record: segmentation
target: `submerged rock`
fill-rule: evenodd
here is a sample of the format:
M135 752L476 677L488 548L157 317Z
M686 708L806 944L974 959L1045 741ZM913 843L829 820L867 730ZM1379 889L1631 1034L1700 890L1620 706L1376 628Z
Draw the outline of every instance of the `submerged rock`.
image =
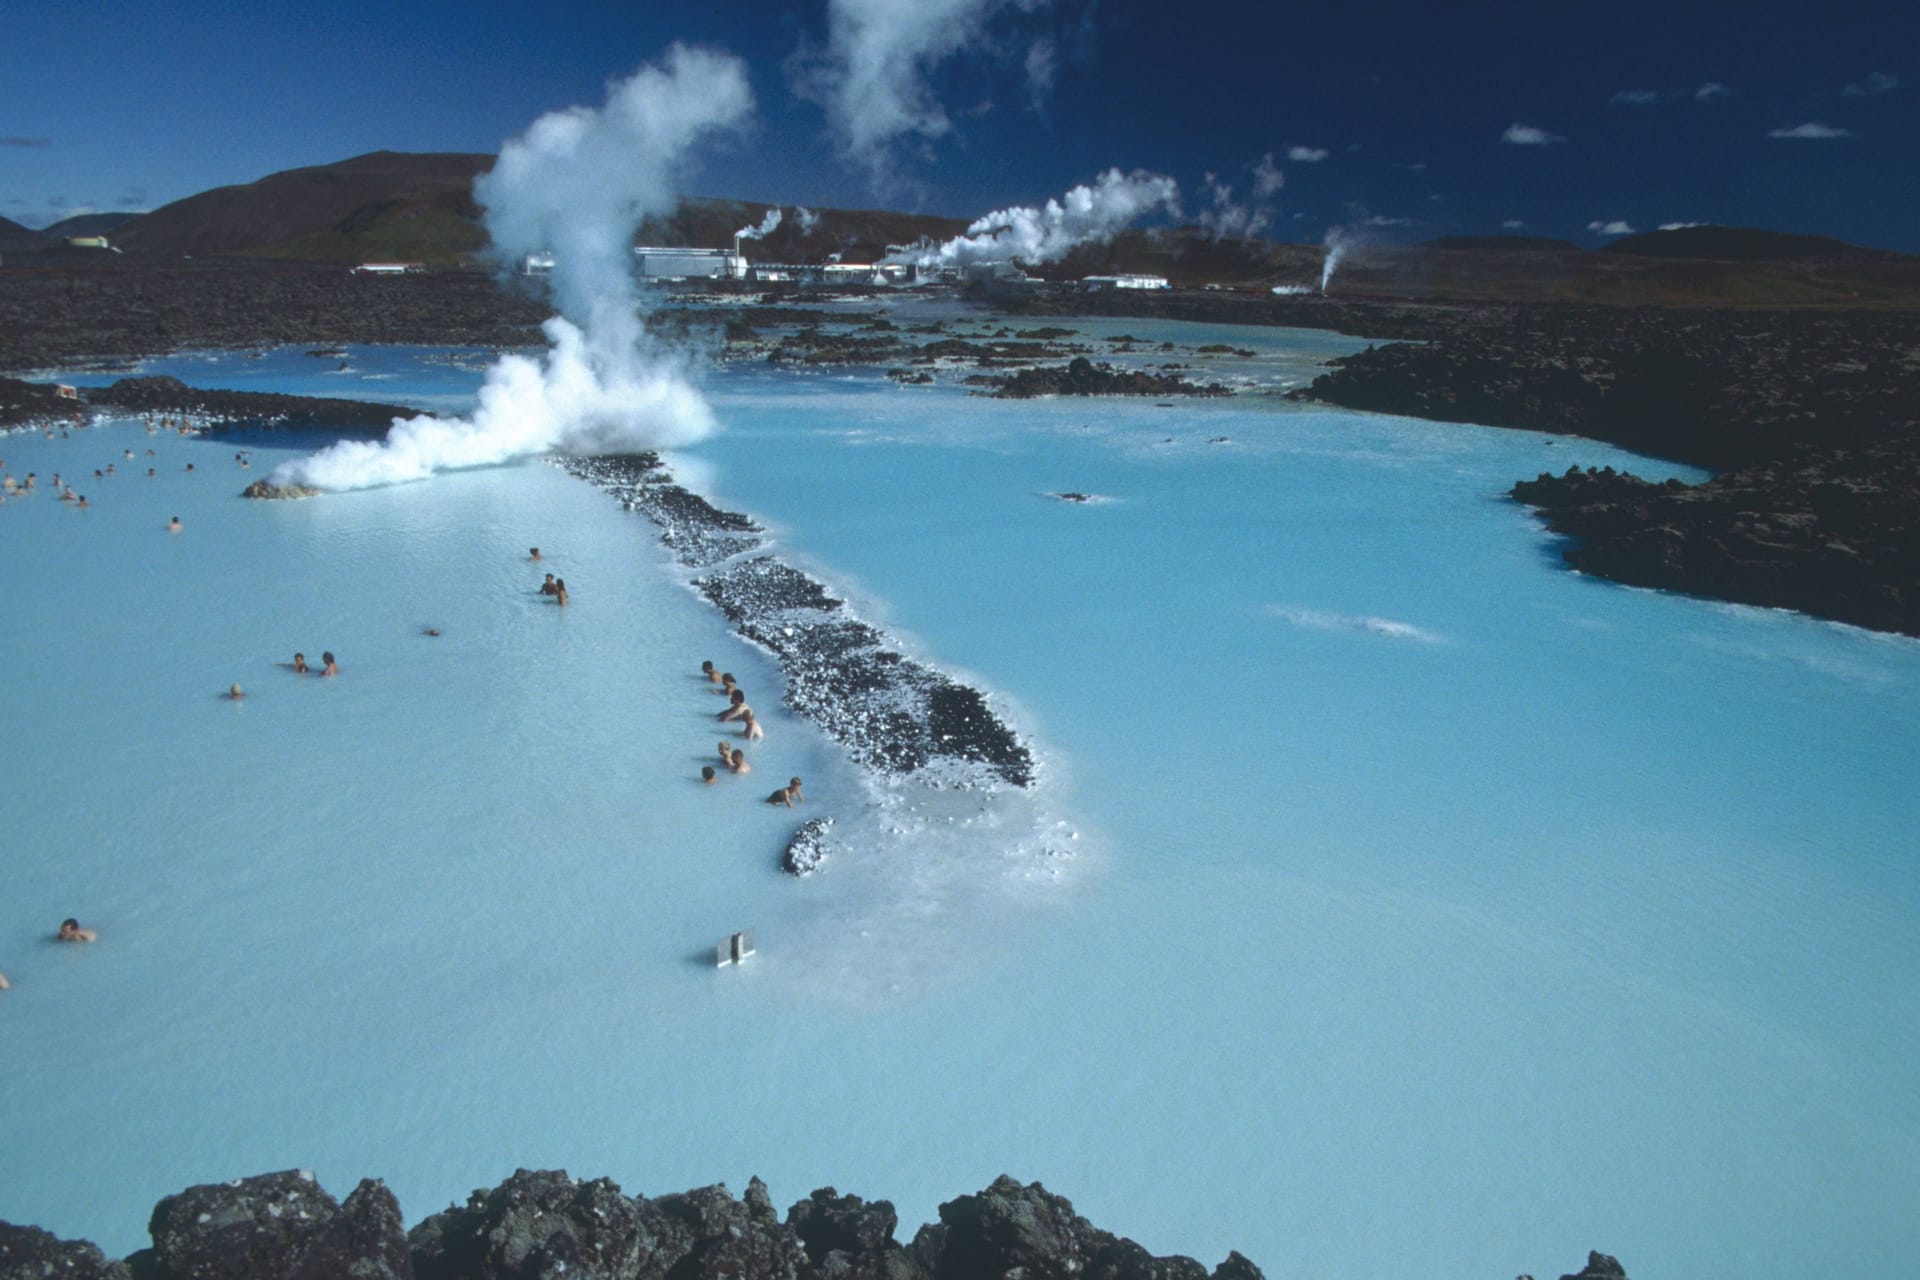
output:
M825 836L832 823L831 817L820 817L807 820L798 828L786 847L781 860L782 871L797 876L806 876L817 870L826 857Z
M323 491L314 487L296 484L278 485L263 478L248 485L242 492L242 496L251 499L276 500L306 498L320 495Z

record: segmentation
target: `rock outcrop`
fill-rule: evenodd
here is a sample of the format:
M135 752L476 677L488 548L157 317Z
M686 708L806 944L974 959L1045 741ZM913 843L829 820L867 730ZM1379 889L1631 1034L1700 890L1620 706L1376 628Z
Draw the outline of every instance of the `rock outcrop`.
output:
M997 398L1029 398L1052 395L1071 396L1168 396L1209 397L1230 395L1227 388L1214 384L1198 384L1173 374L1156 374L1138 370L1118 370L1105 363L1097 363L1078 355L1065 365L1023 369L1009 376L1000 378L983 377L969 380L992 388L990 394Z
M340 1203L302 1172L286 1172L195 1187L161 1201L151 1218L152 1247L115 1262L90 1243L63 1241L40 1229L0 1223L0 1280L479 1280L1054 1280L1208 1280L1209 1272L1190 1257L1158 1257L1085 1221L1065 1198L1003 1176L986 1190L942 1205L939 1223L923 1227L906 1248L893 1237L898 1220L892 1205L821 1188L792 1206L783 1222L758 1177L738 1200L722 1185L655 1197L629 1197L607 1178L580 1183L563 1172L523 1170L404 1231L398 1205L381 1182L365 1180ZM1235 1252L1211 1274L1212 1280L1261 1280L1259 1269Z
M1724 473L1703 485L1656 484L1606 468L1543 476L1514 485L1512 497L1540 509L1552 530L1578 540L1561 554L1571 567L1616 581L1761 606L1787 608L1874 629L1920 635L1920 447L1887 443L1859 448L1808 451Z
M401 406L362 401L272 393L197 389L172 376L147 376L122 379L109 386L85 392L88 405L138 413L184 414L210 429L233 424L278 427L321 428L354 434L384 435L395 419L415 417L417 411Z
M826 832L833 826L831 817L820 817L807 820L797 829L783 853L781 861L782 870L791 875L806 876L817 870L827 857Z
M564 460L565 469L605 490L660 527L662 539L685 567L707 571L693 583L746 637L775 655L787 680L786 704L844 746L857 763L882 772L907 775L938 765L941 779L953 785L1031 785L1035 767L1031 752L978 691L900 653L882 631L858 619L820 583L765 551L761 528L745 515L720 510L673 482L655 454L635 454Z

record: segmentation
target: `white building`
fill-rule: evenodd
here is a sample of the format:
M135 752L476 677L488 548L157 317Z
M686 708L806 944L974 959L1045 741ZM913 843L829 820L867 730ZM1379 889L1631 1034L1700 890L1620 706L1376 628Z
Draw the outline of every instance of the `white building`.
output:
M718 279L746 279L747 265L744 257L729 250L667 247L636 247L634 251L642 277L651 280L664 280L697 278Z
M1099 291L1113 289L1153 290L1170 290L1170 283L1165 277L1140 274L1121 274L1106 276L1090 276L1082 279L1081 285L1089 291Z
M528 276L550 275L556 262L551 252L537 252L525 255L520 266L520 274Z

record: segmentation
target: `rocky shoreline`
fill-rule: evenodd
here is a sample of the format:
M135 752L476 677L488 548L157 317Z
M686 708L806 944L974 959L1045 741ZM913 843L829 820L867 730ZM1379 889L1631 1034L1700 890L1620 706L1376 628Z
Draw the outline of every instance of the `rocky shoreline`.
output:
M1920 314L1902 311L1712 312L1560 306L1479 308L1479 323L1460 325L1426 343L1380 346L1344 359L1293 397L1364 410L1582 435L1721 472L1705 485L1654 484L1609 471L1541 477L1515 485L1510 496L1540 509L1553 530L1580 540L1564 554L1574 568L1623 583L1793 610L1874 629L1920 635Z
M786 680L786 705L845 747L855 762L882 774L903 775L925 772L945 785L1029 787L1035 779L1032 754L978 691L900 653L886 634L858 619L821 584L761 550L763 531L746 516L718 509L672 481L657 454L637 454L561 460L565 470L601 488L660 527L662 540L684 566L704 573L692 582L747 638L776 656Z
M608 1178L580 1182L563 1172L523 1170L406 1230L397 1199L381 1181L366 1178L341 1202L301 1170L193 1187L159 1201L150 1218L151 1247L112 1261L94 1244L0 1221L0 1280L563 1280L1262 1280L1261 1268L1235 1251L1210 1271L1190 1256L1154 1256L1139 1244L1091 1224L1062 1196L1003 1175L981 1192L947 1201L904 1247L894 1238L898 1220L893 1205L823 1188L791 1206L783 1221L757 1176L738 1199L722 1184L656 1197L628 1196ZM1594 1252L1584 1270L1561 1280L1626 1280L1618 1261Z

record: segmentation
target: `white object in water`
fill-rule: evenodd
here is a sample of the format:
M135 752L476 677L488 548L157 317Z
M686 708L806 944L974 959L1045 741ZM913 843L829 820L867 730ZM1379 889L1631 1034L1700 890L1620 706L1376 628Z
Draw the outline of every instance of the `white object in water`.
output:
M739 964L755 953L752 931L741 931L733 934L726 940L717 945L716 952L717 967L724 967L730 964Z

